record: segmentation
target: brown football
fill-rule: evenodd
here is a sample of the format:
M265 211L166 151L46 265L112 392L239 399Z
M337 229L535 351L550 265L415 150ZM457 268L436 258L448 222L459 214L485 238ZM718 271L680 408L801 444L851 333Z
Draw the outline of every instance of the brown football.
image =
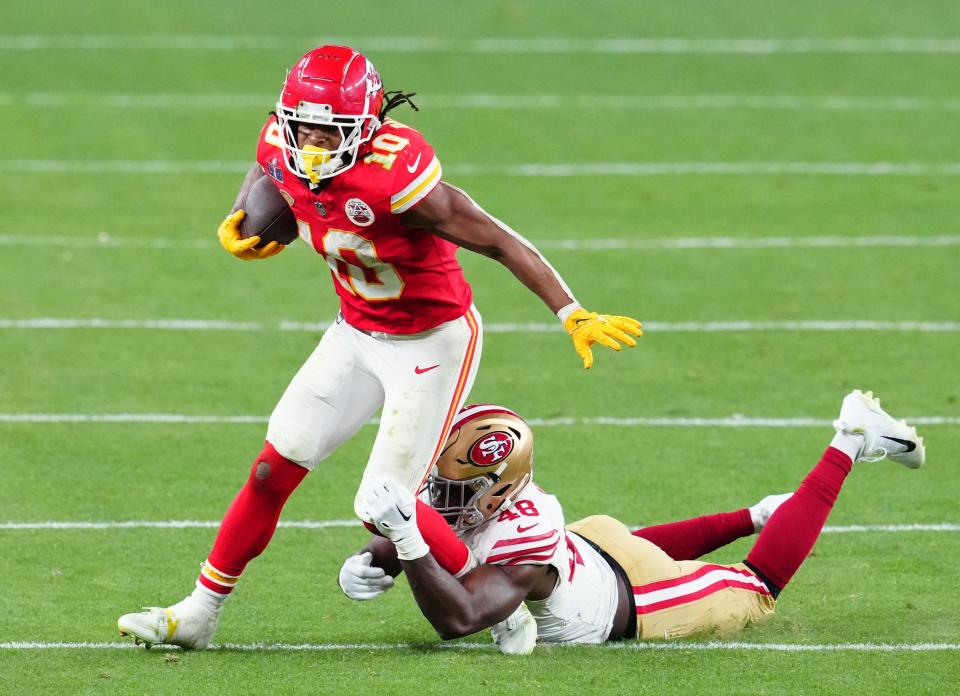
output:
M241 237L261 236L260 247L274 240L285 245L290 243L298 237L298 230L296 220L290 208L268 175L258 179L247 193L242 205L246 214L240 225Z

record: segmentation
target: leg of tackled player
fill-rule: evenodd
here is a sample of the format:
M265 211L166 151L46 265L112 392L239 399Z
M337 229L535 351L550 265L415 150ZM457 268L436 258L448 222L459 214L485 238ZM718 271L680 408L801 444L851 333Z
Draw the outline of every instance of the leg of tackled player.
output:
M833 425L838 432L818 463L803 481L793 496L782 504L771 517L745 562L763 578L774 596L784 588L811 551L834 504L846 477L855 462L870 462L889 459L912 469L923 465L925 453L922 438L918 436L915 429L889 416L870 392L855 390L844 398L839 417Z

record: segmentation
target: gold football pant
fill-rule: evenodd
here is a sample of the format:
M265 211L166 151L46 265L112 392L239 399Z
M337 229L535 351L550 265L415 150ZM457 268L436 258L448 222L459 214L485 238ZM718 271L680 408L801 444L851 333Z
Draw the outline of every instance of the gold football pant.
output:
M676 561L651 542L632 535L627 527L612 517L598 514L570 524L567 529L592 542L620 564L630 582L637 618L637 639L669 639L707 633L726 634L739 630L748 624L762 620L774 612L775 600L758 576L744 564L722 565L697 561Z

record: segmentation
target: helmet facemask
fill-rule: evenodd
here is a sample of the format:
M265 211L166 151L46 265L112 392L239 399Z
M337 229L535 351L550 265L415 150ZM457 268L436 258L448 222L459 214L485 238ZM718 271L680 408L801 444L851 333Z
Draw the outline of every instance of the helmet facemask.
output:
M444 449L427 479L424 489L429 504L440 513L455 530L459 532L477 527L511 504L520 494L532 477L533 435L526 423L513 412L500 406L480 405L461 409L459 421L452 428Z
M334 114L330 105L301 102L294 108L284 106L281 101L277 103L278 121L282 137L282 149L289 168L298 176L308 180L315 185L323 179L331 178L354 165L359 147L369 141L380 123L376 117L370 114L355 116ZM297 127L300 122L309 124L336 127L341 139L338 147L333 151L310 145L298 146Z
M492 473L464 480L452 480L440 476L435 469L427 478L426 489L430 506L439 512L455 531L463 531L480 525L518 496L530 478L529 474L525 475L524 480L514 487L511 482L502 483L497 475Z

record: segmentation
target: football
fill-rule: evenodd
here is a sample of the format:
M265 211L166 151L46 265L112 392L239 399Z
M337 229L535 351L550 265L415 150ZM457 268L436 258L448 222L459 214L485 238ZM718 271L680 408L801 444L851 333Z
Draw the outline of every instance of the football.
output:
M246 214L240 225L241 237L261 236L259 248L274 240L285 245L290 243L298 237L298 230L296 220L288 204L272 181L269 176L262 176L251 187L243 201L242 207Z

